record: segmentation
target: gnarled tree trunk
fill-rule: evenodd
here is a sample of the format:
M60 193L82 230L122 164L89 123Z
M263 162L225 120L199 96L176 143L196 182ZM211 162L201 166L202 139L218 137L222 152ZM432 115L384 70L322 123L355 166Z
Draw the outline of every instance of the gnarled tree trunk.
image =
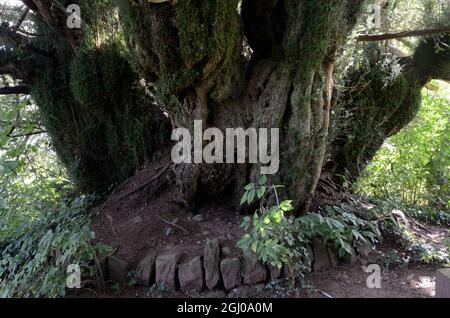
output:
M280 128L281 167L279 173L271 178L271 182L285 185L291 198L298 204L300 213L306 211L313 195L320 173L326 148L329 121L333 71L336 50L352 27L363 1L353 0L338 1L320 0L316 1L280 0L244 0L240 8L238 0L189 0L156 4L143 0L133 2L121 0L121 18L135 61L154 93L157 101L169 114L173 127L192 127L194 120L202 120L204 128L215 127L222 129L235 127ZM192 201L198 191L209 194L219 193L229 186L234 190L234 202L238 202L241 187L248 182L255 182L259 175L259 164L214 164L186 164L175 168L181 196L187 202Z
M367 68L354 71L347 76L346 89L337 102L338 108L336 113L345 114L346 120L339 116L335 117L333 125L333 138L329 152L329 163L324 171L333 173L337 182L341 183L345 180L356 180L381 147L386 139L397 133L414 119L419 110L421 102L421 90L431 79L450 80L450 50L448 46L450 42L450 36L446 35L435 38L429 38L421 42L412 57L397 59L379 57L374 61L370 62Z

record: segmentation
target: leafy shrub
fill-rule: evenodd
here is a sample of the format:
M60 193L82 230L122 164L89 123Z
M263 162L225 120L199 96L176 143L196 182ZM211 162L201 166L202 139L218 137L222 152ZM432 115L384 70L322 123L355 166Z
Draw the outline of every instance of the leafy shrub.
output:
M52 206L47 206L48 210L39 213L37 218L29 220L15 229L14 234L7 237L2 237L0 243L0 297L61 297L65 295L67 274L66 269L69 264L76 264L80 266L83 278L96 276L95 256L97 251L104 250L104 246L93 247L90 242L94 237L94 233L90 231L88 218L84 212L89 200L80 198L69 204L62 203Z
M260 201L260 206L252 217L246 217L241 225L247 232L238 243L238 247L244 250L251 249L259 258L263 262L279 268L286 265L296 272L300 273L309 270L312 258L309 246L313 238L321 237L339 251L339 256L355 253L353 247L361 243L373 244L377 243L381 235L376 221L366 221L340 207L329 207L322 212L325 216L318 213L311 213L301 217L285 216L294 210L291 200L280 201L276 190L281 186L266 186L267 179L263 175L257 185L253 184L247 185L241 203L251 205L256 200ZM270 193L275 197L276 204L271 207L266 207Z

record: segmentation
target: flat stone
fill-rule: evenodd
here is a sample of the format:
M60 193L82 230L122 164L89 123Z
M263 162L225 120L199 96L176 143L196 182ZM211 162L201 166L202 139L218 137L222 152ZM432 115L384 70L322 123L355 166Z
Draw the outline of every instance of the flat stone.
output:
M222 276L223 281L225 289L230 290L235 288L241 285L242 281L241 280L241 261L237 258L233 258L229 259L223 259L220 265Z
M183 253L173 253L171 254L161 255L156 258L155 267L155 282L159 288L168 291L176 291L177 286L176 275L178 265L183 257Z
M438 298L450 298L450 268L445 268L447 269L440 269L437 271L436 278L436 292L435 297Z
M314 255L313 268L314 271L320 271L325 270L331 268L331 264L328 255L327 247L325 243L322 239L318 238L313 238L312 243L313 251Z
M205 277L206 285L209 289L213 289L218 286L220 278L220 248L219 241L216 239L212 240L208 240L205 245L204 252L204 261Z
M107 259L108 275L109 279L115 282L121 283L124 284L129 282L128 274L130 270L130 265L128 262L121 259L113 255L111 255L107 257Z
M230 248L228 247L223 247L222 250L222 256L225 257L231 256L232 253Z
M180 287L181 291L186 292L200 292L203 290L204 280L203 274L201 257L198 256L190 261L179 266L179 279Z
M245 252L244 251L243 270L244 284L251 285L261 283L267 281L267 271L263 264L259 260L256 254L249 250Z
M152 285L155 281L155 263L157 256L159 252L159 248L151 248L148 252L145 258L141 260L137 267L135 277L137 284L148 287Z

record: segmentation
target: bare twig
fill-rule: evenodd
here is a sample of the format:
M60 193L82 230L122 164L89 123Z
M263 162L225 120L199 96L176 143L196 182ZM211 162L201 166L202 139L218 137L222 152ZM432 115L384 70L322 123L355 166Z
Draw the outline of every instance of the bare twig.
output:
M175 227L183 231L187 234L189 235L191 233L182 227L172 222L170 222L164 219L160 218L161 221L167 224Z

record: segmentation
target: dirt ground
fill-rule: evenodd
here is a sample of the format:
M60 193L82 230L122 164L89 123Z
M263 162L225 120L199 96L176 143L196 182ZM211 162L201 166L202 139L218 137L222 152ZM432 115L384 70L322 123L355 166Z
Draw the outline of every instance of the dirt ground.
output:
M206 201L198 208L185 210L173 201L176 196L175 190L158 192L158 186L145 190L149 178L146 174L164 173L165 163L161 162L151 167L147 167L135 177L122 185L108 201L92 209L92 227L96 234L96 240L108 244L114 248L116 255L130 262L134 269L150 247L163 246L172 251L183 251L191 257L201 255L205 242L209 239L218 238L223 247L229 247L234 255L240 255L235 243L244 233L240 227L243 217L240 213L234 210L225 202L214 203ZM354 297L433 297L435 292L435 274L437 267L430 265L390 266L388 252L396 248L397 242L386 241L369 260L360 260L354 265L344 265L322 272L315 272L307 275L301 288L293 288L290 282L239 288L228 295L220 291L206 292L194 295L166 294L147 288L132 286L117 290L109 289L102 293L83 293L83 297L233 297L325 297L329 298ZM411 229L423 243L433 245L445 251L444 242L449 236L448 228L421 224L416 221L410 220ZM367 275L361 267L369 262L379 264L382 269L381 289L369 289L366 284Z

